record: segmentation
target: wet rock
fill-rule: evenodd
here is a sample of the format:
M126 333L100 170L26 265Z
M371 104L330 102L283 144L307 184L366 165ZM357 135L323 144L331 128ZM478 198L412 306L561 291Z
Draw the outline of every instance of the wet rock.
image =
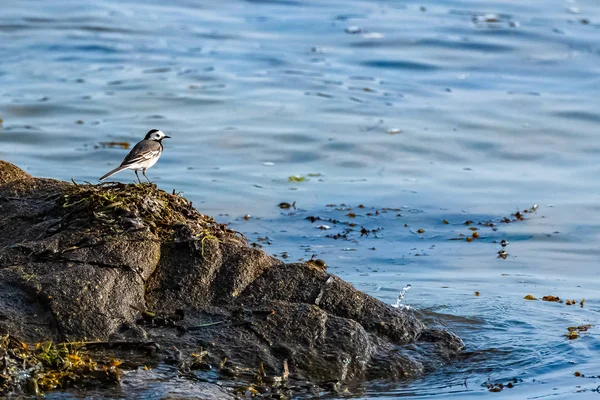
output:
M164 192L149 184L133 185L114 183L83 185L32 177L11 164L0 162L0 334L8 332L26 342L55 341L82 341L108 343L146 343L154 343L153 357L160 362L175 364L185 371L195 365L204 370L213 369L232 380L282 386L287 381L302 381L328 387L371 379L402 379L418 376L455 356L463 348L460 339L447 332L428 329L413 311L394 308L358 290L334 275L309 263L286 264L247 244L243 236L195 210L184 197Z

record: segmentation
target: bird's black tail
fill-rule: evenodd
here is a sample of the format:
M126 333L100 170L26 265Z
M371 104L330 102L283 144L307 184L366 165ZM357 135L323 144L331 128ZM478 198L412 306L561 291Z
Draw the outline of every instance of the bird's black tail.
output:
M127 168L127 166L124 166L122 165L112 170L106 174L102 176L99 180L102 181L111 176Z

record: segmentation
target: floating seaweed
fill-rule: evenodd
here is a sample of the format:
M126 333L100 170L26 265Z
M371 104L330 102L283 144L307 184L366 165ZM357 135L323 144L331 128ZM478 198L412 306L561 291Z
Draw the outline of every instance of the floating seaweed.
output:
M542 301L555 302L561 302L561 300L559 297L551 295L547 295L542 297Z
M574 326L569 327L566 329L570 332L586 332L595 325L591 324L584 324L586 325Z
M295 209L296 202L294 201L293 203L283 202L279 203L278 206L281 209L288 209L293 208Z
M307 179L306 178L298 175L292 175L294 176L289 176L288 179L289 182L303 182Z
M108 142L99 142L99 144L94 146L95 149L102 148L120 148L126 150L130 148L130 143L125 141L110 141ZM83 121L81 121L81 124L83 124Z

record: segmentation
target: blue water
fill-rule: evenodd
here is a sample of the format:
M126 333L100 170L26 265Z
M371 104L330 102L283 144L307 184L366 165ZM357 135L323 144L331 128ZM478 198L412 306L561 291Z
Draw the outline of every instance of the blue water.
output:
M138 142L149 129L158 128L172 136L159 163L147 173L162 189L183 191L203 213L214 214L257 242L268 252L292 260L314 256L326 261L331 271L390 304L406 284L412 284L403 303L427 313L447 315L437 321L458 333L476 355L414 383L366 386L363 397L435 396L442 398L489 395L506 399L596 397L600 374L598 326L569 342L566 327L597 322L599 309L600 167L600 3L593 1L357 1L132 1L101 0L93 2L2 0L0 22L0 156L37 176L93 182L121 161L127 150L100 145L112 141ZM526 294L585 300L584 307L522 299ZM324 221L308 222L308 215L358 224L346 240L327 238L349 227ZM468 244L466 220L495 222L497 230L478 225L480 236ZM538 204L526 220L503 224L500 219ZM516 377L515 388L489 393L486 383L506 383ZM497 258L501 239L509 240L507 259ZM126 170L115 178L132 182L134 174ZM281 210L276 205L296 201L297 209ZM379 232L360 238L360 226ZM400 209L371 216L365 214L386 208ZM345 203L352 211L325 206ZM304 182L289 181L290 176L304 177ZM158 382L157 393L170 391Z

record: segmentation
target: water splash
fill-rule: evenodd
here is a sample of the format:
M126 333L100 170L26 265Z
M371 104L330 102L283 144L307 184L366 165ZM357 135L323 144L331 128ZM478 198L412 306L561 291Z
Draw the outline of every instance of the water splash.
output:
M407 284L401 291L396 301L392 306L395 308L410 309L410 307L411 306L402 304L402 302L405 296L405 293L412 287L411 284Z

